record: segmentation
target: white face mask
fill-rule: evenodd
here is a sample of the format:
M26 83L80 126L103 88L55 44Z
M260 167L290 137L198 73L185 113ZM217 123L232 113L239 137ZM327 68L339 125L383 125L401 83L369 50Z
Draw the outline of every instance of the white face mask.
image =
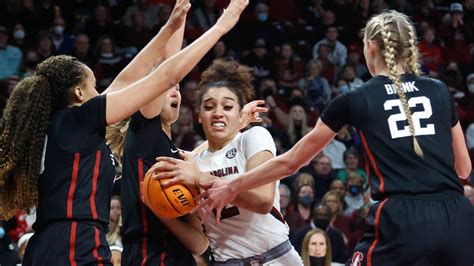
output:
M64 31L64 27L60 25L56 26L55 26L53 30L54 30L54 33L58 35L62 35Z
M469 84L468 86L468 90L470 94L474 94L474 84Z
M14 31L13 35L15 39L23 39L25 36L25 32L22 30L16 30L18 31Z

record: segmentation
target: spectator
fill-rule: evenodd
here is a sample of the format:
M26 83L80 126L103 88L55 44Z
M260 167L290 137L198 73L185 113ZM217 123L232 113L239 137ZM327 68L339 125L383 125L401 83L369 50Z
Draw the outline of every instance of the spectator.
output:
M458 105L457 112L458 110L459 120L463 128L467 128L467 126L474 122L474 73L472 73L467 76L466 81L467 92L457 99ZM454 96L456 97L456 93Z
M307 114L303 106L299 104L294 104L290 109L288 119L287 131L288 139L288 143L287 148L291 148L291 147L312 129L308 127Z
M172 124L172 131L173 139L175 146L181 149L186 150L193 150L196 145L196 143L202 139L195 131L193 117L193 113L190 107L186 106L187 105L182 105L179 109L179 113L178 120Z
M143 12L139 10L135 10L132 14L132 26L128 27L121 41L121 47L132 49L139 51L153 38L153 34L150 28L146 27L145 22L145 17Z
M257 39L261 39L265 40L268 50L272 51L275 46L281 43L282 39L282 31L281 24L275 23L271 20L268 5L264 3L258 3L254 8L253 16L251 20L247 22L243 22L242 29L241 31L246 35L249 36L250 41L242 42L248 46L252 45L252 41Z
M287 212L287 209L290 203L291 199L291 191L287 185L283 184L279 184L279 192L280 200L279 198L280 207L280 211L283 216L286 216Z
M327 26L326 31L325 38L316 43L313 49L313 58L318 60L319 56L318 50L321 44L326 44L330 48L330 52L329 59L334 65L338 66L342 66L346 64L347 54L347 49L344 44L338 41L338 31L337 27L333 26Z
M355 66L350 64L347 64L343 66L342 71L342 79L344 79L347 83L349 87L350 90L354 90L357 86L359 86L363 84L363 81L359 78L356 75L356 71Z
M213 62L214 60L219 59L223 59L234 60L233 55L232 57L233 52L229 52L226 45L224 41L220 40L222 41L217 42L213 49L202 59L199 65L199 68L203 70L207 69Z
M352 237L352 226L349 217L343 215L344 207L344 201L342 197L340 197L339 193L335 191L328 191L324 196L321 203L329 207L331 213L331 217L330 224L333 228L338 229L341 233L343 237L345 246L349 241Z
M124 68L126 64L126 60L120 55L116 52L116 47L114 42L112 38L106 35L100 37L97 44L98 48L98 61L94 69L96 77L98 88L98 92L101 93L104 89L110 85L112 81L120 72Z
M45 31L42 31L38 33L38 38L37 36L38 44L37 53L39 58L39 62L41 62L50 57L56 54L56 52L54 48L52 38L49 32Z
M351 173L348 178L347 185L347 191L344 200L347 206L343 213L347 216L351 216L354 211L360 208L364 205L363 187L363 183L362 179L360 175L356 173Z
M347 64L352 65L355 69L355 73L357 78L364 80L367 79L368 74L369 76L368 70L365 64L361 63L361 50L357 44L351 44L348 49L348 55Z
M87 23L85 27L87 33L90 38L92 43L95 44L101 36L105 35L114 36L114 26L111 21L110 12L109 8L104 5L100 4L94 8L94 16L92 20Z
M197 24L201 29L205 31L207 30L215 24L219 16L219 12L215 5L216 4L216 0L200 0L201 6L194 10L194 18L197 22Z
M122 246L121 233L122 220L121 215L121 206L120 197L118 196L112 196L110 204L110 209L109 228L107 233L106 236L107 241L110 246Z
M9 45L8 44L9 37L7 31L6 27L0 25L0 80L5 80L17 73L19 69L22 59L23 54L19 48Z
M344 264L336 263L332 263L332 256L331 243L329 238L327 234L323 230L319 229L311 229L305 236L303 240L302 249L302 258L304 266L339 266Z
M464 24L464 16L463 7L461 3L452 3L450 6L450 18L446 24L442 27L440 31L440 35L444 41L444 51L445 57L447 61L452 60L456 62L461 65L465 65L470 63L470 47L469 43L473 41L473 35L471 30L468 25Z
M255 40L253 48L251 53L242 59L242 63L248 66L253 68L253 74L255 77L257 86L261 84L260 83L263 79L268 78L273 75L273 69L272 59L267 50L267 46L265 40L261 38Z
M285 219L287 222L290 229L290 236L298 229L310 224L311 220L311 213L313 205L315 201L314 193L314 189L312 184L302 184L296 188L293 199L292 203L288 206L287 213Z
M36 67L39 62L38 54L33 50L28 50L25 55L24 61L21 67L20 68L19 75L19 79L21 80L32 75Z
M16 23L14 26L13 31L13 35L12 33L13 38L11 42L12 45L19 48L23 53L25 53L27 49L32 48L32 41L29 35L27 36L24 26L20 23Z
M323 195L324 195L328 192L330 188L330 184L332 183L335 178L335 174L332 168L331 163L331 159L327 156L321 155L317 156L312 160L311 165L308 171L314 178L315 186L315 195L318 200L321 200Z
M340 180L336 179L331 182L330 189L330 191L334 191L338 193L340 197L344 198L346 194L346 187L344 183ZM344 203L345 205L345 202Z
M127 10L123 18L125 26L129 27L133 27L134 23L133 24L133 19L134 15L137 11L143 15L143 23L146 28L151 29L161 21L157 20L159 7L158 5L151 5L148 0L137 0L135 5L130 6Z
M330 58L329 58L331 54L331 48L328 44L324 43L323 43L318 47L317 52L318 57L317 61L320 61L323 67L322 74L323 77L326 78L329 83L330 84L334 84L333 83L335 76L336 70L336 66L335 64L331 62Z
M474 123L471 123L467 128L465 133L466 139L466 143L469 151L470 150L474 148Z
M294 54L293 47L288 43L284 43L281 47L281 52L274 64L275 68L275 72L277 80L282 87L289 89L298 87L298 81L303 77L304 67L304 62L298 56Z
M9 229L8 226L6 226L4 222L0 221L0 261L2 265L15 265L20 262L19 255L18 257L18 253L14 248L14 246L10 238L6 233Z
M331 159L332 164L332 168L335 170L339 170L344 168L345 166L343 158L343 154L345 153L347 149L343 142L340 141L334 138L325 148L322 153L327 156Z
M315 207L313 211L312 220L310 224L296 231L290 238L290 240L295 249L298 253L302 254L302 243L305 236L309 231L316 228L325 231L328 236L330 240L332 253L333 257L332 259L334 262L345 263L347 258L347 253L341 233L336 229L330 226L330 211L328 207L322 204Z
M338 173L336 178L344 182L344 183L348 181L348 177L351 173L355 173L358 174L362 178L362 182L364 186L367 184L367 176L365 172L365 170L358 168L359 164L359 159L360 157L358 152L355 148L351 147L351 148L345 151L343 155L344 162L345 166L345 168L340 170Z
M95 54L91 51L90 46L90 42L89 38L87 34L78 34L75 39L74 48L72 52L72 55L88 66L92 69L94 69L96 65L97 61Z
M328 82L325 78L321 76L322 69L322 65L320 61L311 60L307 63L306 68L306 74L304 78L299 81L299 87L305 91L306 99L307 104L309 108L314 108L320 113L330 101L332 93L331 87L330 87Z
M73 47L74 43L74 37L71 35L66 33L65 30L65 22L63 18L61 17L57 17L54 19L54 23L52 29L52 42L54 46L55 51L57 51L59 55L60 54L69 54L71 51Z
M436 37L434 28L428 28L423 35L423 39L418 45L420 52L422 55L422 63L423 61L422 67L423 71L431 77L438 78L439 72L442 66L445 62L442 52L441 48L434 42Z

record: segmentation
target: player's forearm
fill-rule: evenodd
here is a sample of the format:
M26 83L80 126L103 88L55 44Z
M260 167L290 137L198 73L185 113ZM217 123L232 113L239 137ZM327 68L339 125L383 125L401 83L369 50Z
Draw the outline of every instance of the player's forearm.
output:
M172 35L168 41L165 46L164 53L164 58L168 58L174 55L180 51L183 45L184 34L185 28L185 23L183 23L181 27L175 32ZM185 14L184 21L186 21L186 16Z
M173 234L184 246L188 250L192 253L196 255L201 255L206 251L209 244L208 240L203 231L189 223L177 218L169 219L164 218L160 218L160 220Z
M161 64L166 59L165 48L173 35L175 34L171 27L165 25L159 32L134 58L118 75L109 87L104 93L109 93L113 91L121 89L142 78L149 74L151 69L156 65Z

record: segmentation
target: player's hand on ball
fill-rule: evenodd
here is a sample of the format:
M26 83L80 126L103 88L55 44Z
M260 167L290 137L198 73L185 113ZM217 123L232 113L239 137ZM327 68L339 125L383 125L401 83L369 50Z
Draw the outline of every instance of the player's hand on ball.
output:
M180 155L184 160L168 157L161 157L157 158L157 163L152 167L155 173L153 177L156 179L170 179L161 183L164 187L168 187L172 185L179 184L186 184L184 185L199 187L199 178L202 174L197 165L195 161L193 153L189 152L180 151Z
M236 198L238 194L237 191L233 191L231 188L230 181L223 179L215 179L204 184L204 187L209 187L206 192L202 193L194 199L198 202L201 201L196 207L191 210L191 213L195 213L202 210L204 214L202 217L202 221L204 221L208 218L211 213L215 214L215 219L216 224L220 224L222 210Z

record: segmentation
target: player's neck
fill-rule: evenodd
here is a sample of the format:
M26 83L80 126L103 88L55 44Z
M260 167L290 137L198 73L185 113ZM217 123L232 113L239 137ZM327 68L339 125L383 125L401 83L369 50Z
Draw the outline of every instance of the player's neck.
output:
M236 134L234 135L228 139L222 140L212 140L208 139L208 149L206 149L210 152L215 152L222 149L233 140Z
M162 123L162 128L164 132L168 137L170 140L172 136L171 125L169 124Z

